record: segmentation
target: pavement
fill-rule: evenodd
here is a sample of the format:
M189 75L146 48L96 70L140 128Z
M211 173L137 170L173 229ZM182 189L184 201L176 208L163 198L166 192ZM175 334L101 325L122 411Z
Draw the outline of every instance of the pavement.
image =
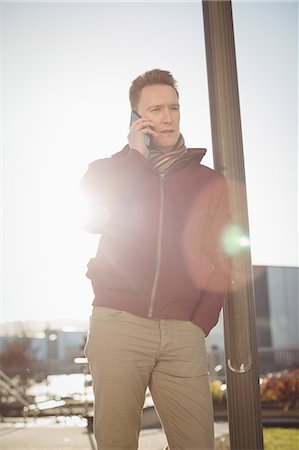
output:
M64 417L59 420L53 418L32 420L12 422L4 422L0 423L0 450L76 450L96 450L97 448L93 434L88 432L85 422L80 419ZM162 450L166 443L166 438L161 428L154 428L141 430L138 450ZM229 432L227 422L217 422L215 425L215 439Z

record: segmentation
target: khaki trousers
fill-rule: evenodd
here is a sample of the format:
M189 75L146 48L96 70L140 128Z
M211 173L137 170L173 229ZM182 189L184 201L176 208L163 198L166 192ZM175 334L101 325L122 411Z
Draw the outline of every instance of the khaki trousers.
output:
M91 315L90 326L85 351L91 369L95 399L94 432L99 450L136 450L138 446L142 410L145 397L146 388L149 387L155 406L165 432L170 450L209 450L214 448L213 412L207 372L207 364L204 333L200 328L188 321L176 320L165 320L141 318L123 311L101 307L94 307Z

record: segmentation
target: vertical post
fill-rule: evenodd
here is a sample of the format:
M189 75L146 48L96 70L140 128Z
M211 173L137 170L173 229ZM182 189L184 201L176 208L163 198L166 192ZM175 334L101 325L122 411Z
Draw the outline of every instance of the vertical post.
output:
M229 200L233 224L225 239L225 244L232 257L232 286L224 307L224 323L228 410L231 450L256 450L263 449L263 441L257 348L256 337L253 282L251 258L249 243L249 231L242 136L236 61L231 2L230 0L214 1L202 0L203 11L209 94L214 161L215 168L224 174L228 181L229 191Z

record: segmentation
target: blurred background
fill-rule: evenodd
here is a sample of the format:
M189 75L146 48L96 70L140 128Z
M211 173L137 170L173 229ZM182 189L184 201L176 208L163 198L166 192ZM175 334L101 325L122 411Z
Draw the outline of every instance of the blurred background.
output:
M131 81L142 72L154 68L169 69L178 81L181 107L181 129L188 147L206 147L208 151L203 163L213 168L203 24L201 2L126 2L110 3L82 2L5 2L1 4L2 45L1 50L2 258L1 332L0 337L1 369L1 416L54 414L90 416L93 399L90 376L83 352L93 297L89 281L85 276L87 262L95 253L99 237L85 233L81 228L84 209L79 190L80 179L91 161L117 152L126 144L130 115L128 92ZM258 2L232 1L240 96L256 307L256 318L263 406L267 413L292 421L298 413L298 377L295 369L299 369L298 247L298 2ZM215 407L215 417L226 418L223 318L207 339L211 386ZM149 395L145 407L152 405Z

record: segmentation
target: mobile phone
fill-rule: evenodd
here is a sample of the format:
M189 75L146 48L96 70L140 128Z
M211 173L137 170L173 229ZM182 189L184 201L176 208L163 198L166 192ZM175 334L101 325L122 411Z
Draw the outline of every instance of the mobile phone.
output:
M132 123L137 120L141 118L141 116L137 113L134 111L131 112L130 125L131 128ZM151 137L149 135L145 134L144 137L145 142L147 146L149 146L151 142Z

